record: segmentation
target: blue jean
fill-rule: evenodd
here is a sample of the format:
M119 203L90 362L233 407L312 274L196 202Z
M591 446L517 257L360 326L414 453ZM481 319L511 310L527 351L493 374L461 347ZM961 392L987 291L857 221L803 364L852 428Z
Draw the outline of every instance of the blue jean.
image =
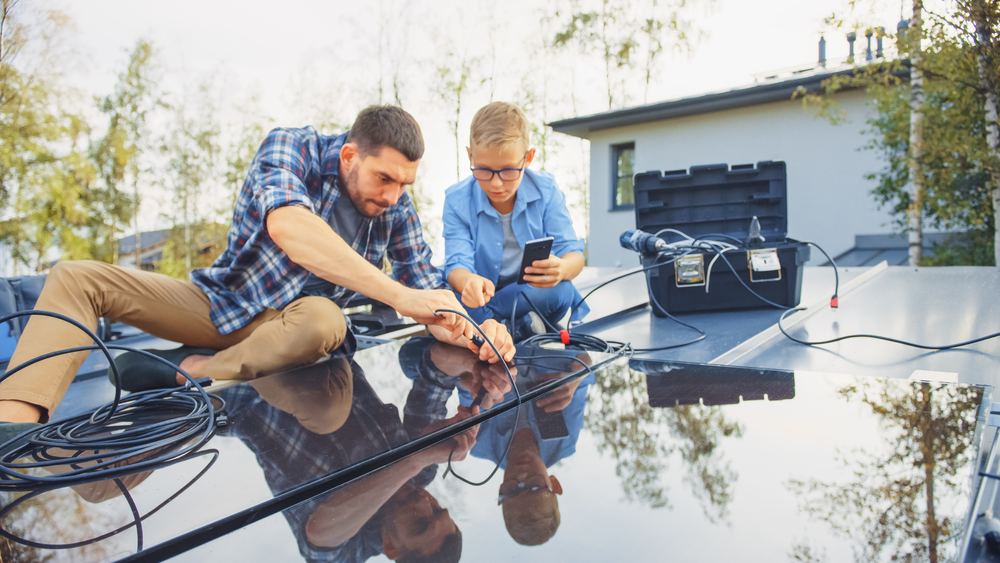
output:
M516 314L516 322L533 310L522 294L526 296L546 320L553 324L561 320L572 305L580 300L580 294L570 281L563 281L553 288L536 288L530 285L509 284L498 291L484 307L467 309L472 319L477 323L481 323L490 318L500 321L509 320L512 312ZM590 310L585 303L577 310L574 320L585 315ZM462 295L456 292L460 301Z

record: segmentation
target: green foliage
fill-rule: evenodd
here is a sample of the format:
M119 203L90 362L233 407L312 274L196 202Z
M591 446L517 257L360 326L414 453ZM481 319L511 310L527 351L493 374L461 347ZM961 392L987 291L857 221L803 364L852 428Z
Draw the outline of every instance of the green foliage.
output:
M848 482L829 482L813 478L789 481L788 488L799 495L801 508L812 517L828 524L838 535L855 540L855 561L883 561L887 556L896 561L937 561L939 552L957 543L963 531L962 522L937 517L934 504L968 496L969 483L968 468L977 455L968 438L975 430L977 405L981 400L981 390L970 387L923 382L889 381L844 387L839 395L863 411L877 416L887 436L883 447L842 453L840 461L855 477Z
M113 94L97 100L98 108L108 117L108 127L103 137L98 140L91 149L91 156L102 182L88 191L88 204L90 215L88 226L92 255L97 259L113 263L117 262L118 237L128 224L136 219L140 200L139 185L143 171L143 155L149 150L147 119L156 108L162 105L157 89L160 70L155 60L155 48L148 42L140 38L130 55L126 69L120 74ZM125 190L126 184L131 184L131 193ZM135 233L140 231L135 223Z
M966 232L964 236L952 237L947 244L935 245L935 257L922 260L921 265L994 265L995 220L990 191L1000 173L1000 165L987 140L984 93L980 85L976 47L972 41L970 11L974 5L990 4L995 19L997 1L985 3L960 2L958 11L948 17L934 16L923 31L922 63L925 94L921 166L924 182L922 209L925 227ZM897 229L905 231L911 202L909 170L911 94L907 83L908 67L904 59L858 67L851 75L833 77L823 82L823 93L800 92L804 105L816 108L818 115L835 124L845 118L833 97L837 92L853 88L865 88L873 111L868 121L866 149L879 154L885 167L866 176L875 183L872 193L877 204L891 211ZM896 39L900 57L907 57L911 47L904 36ZM990 65L991 72L996 73L996 65Z
M77 232L86 218L85 189L94 179L94 171L80 147L90 131L83 118L71 110L76 94L63 85L64 65L73 57L59 40L68 34L71 25L63 13L52 11L37 14L31 30L16 2L3 2L0 61L0 206L0 239L10 245L15 264L29 265L37 271L46 267L49 248L60 246L68 258L84 254Z
M634 73L639 68L645 81L645 93L657 69L658 58L668 44L676 53L689 51L700 34L689 8L695 3L687 0L630 2L625 0L600 0L598 7L594 1L587 5L598 9L585 9L578 0L572 0L556 10L555 18L560 24L551 42L559 49L574 47L580 52L589 56L598 55L604 67L608 109L625 106L630 101L629 84L633 83ZM704 0L703 5L711 4L713 0ZM644 61L637 60L644 53Z
M657 508L669 507L669 492L660 484L660 476L666 472L670 457L678 455L688 471L684 480L701 504L706 518L713 522L726 521L733 485L738 479L738 474L722 456L719 446L723 439L734 439L742 437L743 427L738 423L727 419L719 408L699 405L680 405L670 409L652 408L647 399L646 375L622 364L609 366L597 372L596 384L591 388L585 426L596 438L599 452L614 456L618 476L626 498Z

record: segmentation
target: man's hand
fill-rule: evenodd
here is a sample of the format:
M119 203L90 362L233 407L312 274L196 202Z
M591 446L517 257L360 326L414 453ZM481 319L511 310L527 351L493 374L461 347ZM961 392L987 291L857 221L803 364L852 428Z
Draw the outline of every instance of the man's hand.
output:
M474 397L478 397L480 390L485 390L486 394L480 404L482 409L489 409L495 404L501 402L505 394L511 390L512 386L511 379L500 364L488 364L478 363L472 370L462 374L459 385L466 390ZM516 367L510 366L511 377L516 378L517 371Z
M478 346L470 340L467 345L470 350L478 355L480 360L496 363L501 359L508 362L512 360L515 354L515 347L512 338L505 326L493 319L489 319L479 325L488 340L493 344L500 353L500 357L497 356L493 349L488 343L484 342L482 346Z
M495 286L491 281L481 276L470 273L461 291L462 297L462 303L469 308L476 308L484 306L495 294Z
M464 318L454 313L445 313L435 314L436 310L445 309L466 312L451 290L427 290L407 289L398 300L388 304L400 314L412 318L417 322L421 324L438 326L450 332L452 340L457 340L462 337L471 338L476 329Z
M561 258L551 254L547 259L534 261L530 267L525 268L526 275L523 278L532 286L538 288L549 288L554 287L563 280L567 278L567 262Z
M449 460L449 455L452 462L464 460L471 449L475 444L479 429L479 424L469 429L436 446L423 451L419 455L424 456L424 461L427 465L445 463ZM452 425L467 419L479 413L479 407L468 407L458 406L458 414L452 417L434 422L425 429L424 434Z

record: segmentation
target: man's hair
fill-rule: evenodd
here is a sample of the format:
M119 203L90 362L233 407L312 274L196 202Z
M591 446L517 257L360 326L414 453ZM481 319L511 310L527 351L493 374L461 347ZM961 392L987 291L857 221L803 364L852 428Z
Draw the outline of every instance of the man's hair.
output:
M411 162L417 162L424 154L424 142L421 130L415 119L407 112L401 108L387 105L381 106L374 105L366 108L359 113L345 141L357 144L362 156L378 156L383 147L390 147L401 153Z
M553 537L559 527L561 520L556 494L551 494L551 499L544 498L531 504L528 510L521 509L517 514L513 514L504 507L503 514L505 525L509 534L517 543L527 546L534 546L543 544Z
M422 555L415 551L408 552L401 555L397 560L398 563L456 563L460 560L462 551L462 535L460 531L456 530L456 532L446 537L441 546L436 552L426 555Z
M498 148L503 152L516 143L521 143L526 151L529 145L529 123L523 111L515 105L505 102L493 102L478 110L473 118L470 129L470 147L481 147Z

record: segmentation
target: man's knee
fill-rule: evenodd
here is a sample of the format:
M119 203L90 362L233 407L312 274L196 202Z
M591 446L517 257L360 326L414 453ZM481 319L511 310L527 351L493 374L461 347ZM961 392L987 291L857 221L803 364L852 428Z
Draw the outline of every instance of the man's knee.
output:
M100 271L115 267L99 261L83 260L59 261L54 265L45 279L43 289L50 286L75 287L87 286Z
M321 350L325 353L331 352L342 344L346 335L347 327L346 320L342 309L330 300L322 297L304 297L288 305L292 310L286 309L286 314L294 318L294 339L304 347L311 350Z

